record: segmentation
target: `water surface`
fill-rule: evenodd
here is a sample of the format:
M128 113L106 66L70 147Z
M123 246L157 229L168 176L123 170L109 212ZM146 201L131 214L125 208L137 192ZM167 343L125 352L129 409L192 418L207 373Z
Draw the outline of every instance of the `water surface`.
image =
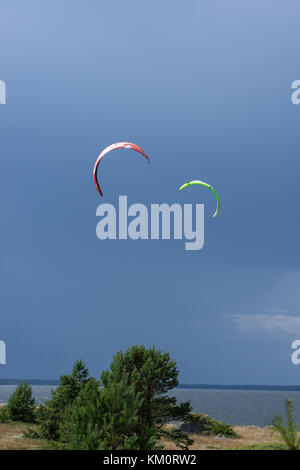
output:
M294 410L295 420L300 423L300 391L242 390L225 390L203 389L183 389L179 388L169 392L169 396L175 396L179 402L190 401L194 411L208 414L217 420L221 420L230 424L241 425L252 425L263 426L270 425L275 414L285 414L285 398L291 398L294 402ZM57 387L46 385L32 385L33 394L38 404L42 403L51 398L51 391ZM6 403L16 387L15 385L0 385L0 403Z

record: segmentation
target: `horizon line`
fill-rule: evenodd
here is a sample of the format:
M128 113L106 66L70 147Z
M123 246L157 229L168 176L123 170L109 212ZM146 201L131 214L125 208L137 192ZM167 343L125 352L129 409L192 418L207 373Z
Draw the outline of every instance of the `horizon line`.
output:
M300 384L294 384L296 385L288 384L211 384L179 383L175 388L182 388L189 389L187 388L210 389L281 389L285 390L292 389L290 390L300 389ZM32 385L59 385L59 379L27 379L5 378L0 378L0 385L17 385L26 382Z

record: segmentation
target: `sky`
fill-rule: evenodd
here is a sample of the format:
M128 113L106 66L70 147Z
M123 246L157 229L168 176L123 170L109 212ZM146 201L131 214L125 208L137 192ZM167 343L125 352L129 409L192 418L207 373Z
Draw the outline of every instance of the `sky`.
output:
M300 302L299 219L298 212L300 159L299 154L300 107L291 103L292 82L300 78L298 49L300 4L293 0L215 0L148 0L78 1L0 0L0 78L7 86L6 105L0 105L0 196L1 216L0 249L0 339L6 342L8 364L0 366L0 377L53 379L70 371L74 361L82 357L95 377L108 367L114 354L137 343L168 351L179 366L181 383L240 384L300 384L300 367L291 363L291 343L300 338ZM96 236L96 209L103 201L117 206L119 195L127 195L129 203L201 203L205 205L205 244L201 251L186 251L182 240L99 240ZM119 141L131 141L140 145L150 157L150 166L133 151L115 151L101 163L102 201L92 182L94 160L106 146ZM194 187L179 193L177 188L189 179L201 179L213 185L222 200L219 214L214 219L215 200L211 192Z

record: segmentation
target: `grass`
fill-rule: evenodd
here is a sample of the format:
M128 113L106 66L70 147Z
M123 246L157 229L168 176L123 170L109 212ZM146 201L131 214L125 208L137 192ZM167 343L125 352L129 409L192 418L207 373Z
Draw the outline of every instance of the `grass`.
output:
M24 432L28 432L29 428L37 429L35 425L24 423L15 422L11 423L0 423L0 450L44 450L49 449L49 445L47 442L37 439L31 439L24 436Z
M191 434L190 437L195 441L191 447L190 445L190 450L276 450L285 448L278 433L275 432L272 426L262 428L255 426L233 426L234 430L238 435L239 437L235 439L195 434ZM165 446L165 450L178 450L178 448L171 442L162 441Z
M211 436L195 434L190 435L194 442L189 450L277 450L285 448L279 435L272 427L267 427L261 428L254 426L234 426L234 430L240 437L236 439L222 438L215 436ZM37 426L31 424L15 423L10 423L0 424L0 450L46 450L52 448L46 441L24 437L24 432L28 432L29 428L37 430ZM165 450L179 450L173 443L166 441L161 441L165 446Z

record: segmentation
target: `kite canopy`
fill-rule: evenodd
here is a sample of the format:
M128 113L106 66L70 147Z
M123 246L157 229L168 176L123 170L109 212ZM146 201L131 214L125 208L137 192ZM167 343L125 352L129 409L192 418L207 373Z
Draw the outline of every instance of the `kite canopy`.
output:
M200 180L192 180L194 181L189 181L187 182L179 188L180 191L188 186L197 184L205 187L211 190L215 196L217 201L217 207L215 212L212 217L215 217L217 214L219 210L220 206L220 201L218 196L216 192L212 186L207 183Z
M139 146L133 143L127 142L119 142L111 145L105 148L100 154L96 161L94 166L93 175L94 181L96 188L102 197L103 197L103 193L102 192L99 185L97 176L98 172L98 167L101 160L106 154L113 150L122 148L125 149L131 149L136 151L143 155L147 160L149 164L150 162L149 158L146 154Z

